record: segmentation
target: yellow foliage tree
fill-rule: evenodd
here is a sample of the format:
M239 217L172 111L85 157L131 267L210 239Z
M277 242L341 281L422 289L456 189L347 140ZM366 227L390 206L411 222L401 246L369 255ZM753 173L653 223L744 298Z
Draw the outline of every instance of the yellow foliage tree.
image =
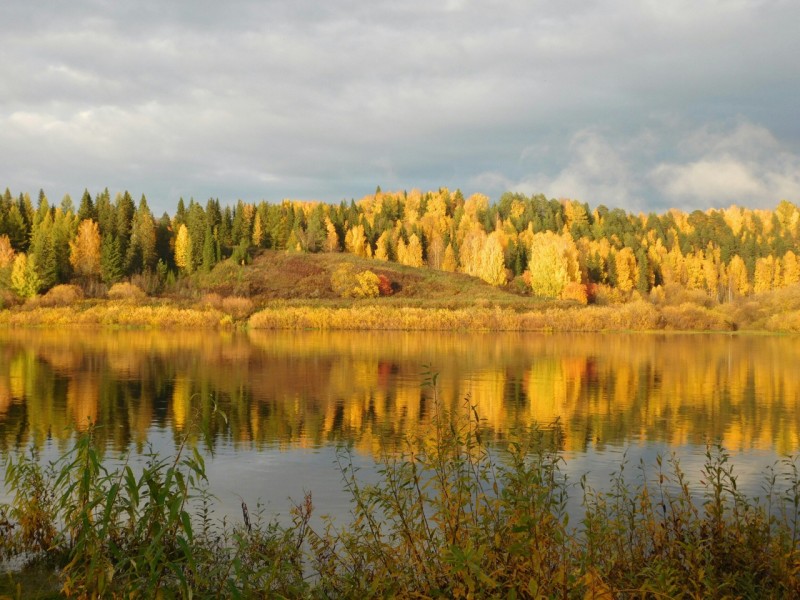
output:
M180 268L188 272L192 271L192 240L185 224L181 224L176 237L174 254L175 258L175 264Z
M340 248L338 235L335 226L329 217L326 217L325 221L326 233L326 239L324 247L326 252L339 252Z
M472 227L467 231L462 240L459 252L459 257L460 271L468 275L479 277L481 273L481 261L483 249L487 236L483 230L476 227Z
M476 221L479 213L489 209L489 197L483 194L476 193L471 195L465 202L464 209L465 216L471 220Z
M702 267L705 287L712 298L720 299L720 281L723 281L725 268L721 260L721 252L719 248L710 243L706 249L702 263Z
M13 264L15 257L15 253L8 236L4 234L5 235L0 236L0 286L5 287L10 287L10 277Z
M345 246L347 251L357 256L371 258L371 250L365 236L363 225L357 224L349 229L345 237Z
M579 202L575 200L563 200L564 212L566 221L565 226L570 229L574 225L588 225L588 214L585 207Z
M637 272L637 265L635 255L632 249L628 247L624 247L616 253L614 257L617 277L617 288L624 293L628 293L632 291L636 284Z
M259 211L255 211L255 215L254 219L251 239L252 243L256 248L260 247L264 239L264 230L262 222L261 215Z
M420 221L427 236L432 236L436 234L441 235L445 233L449 225L449 220L446 214L446 204L444 196L445 190L431 193L427 203L425 214Z
M99 276L101 272L101 241L98 224L90 219L84 219L79 225L77 234L74 240L70 242L70 263L79 276L88 278Z
M505 269L503 248L498 236L498 232L492 232L488 237L482 249L481 255L480 278L492 285L496 286L505 284L507 280Z
M13 290L20 296L24 298L35 297L41 287L41 282L37 270L34 255L29 257L24 253L18 253L14 260L11 275L11 285Z
M409 228L416 223L420 215L420 210L422 203L422 194L420 190L416 189L412 189L407 195L404 206L404 216L403 223Z
M397 261L401 264L414 267L421 267L423 263L422 258L422 249L420 241L416 234L412 234L409 238L408 243L405 243L402 238L399 238L397 244Z
M538 296L554 298L559 297L568 283L572 281L580 282L580 269L577 257L577 250L571 237L558 235L550 231L535 234L531 245L528 269L530 274L530 281L533 292Z
M407 249L406 261L403 264L414 267L421 267L423 264L423 258L422 245L420 239L416 234L412 234L409 238Z
M793 251L789 250L785 254L783 258L783 285L788 286L793 285L800 282L800 263L798 260L797 256Z
M452 244L448 244L444 252L444 256L442 261L441 268L444 271L451 272L455 272L457 268L457 264L455 252L453 249Z
M734 255L729 262L727 271L728 291L729 300L734 297L747 295L750 291L750 285L746 266L742 258L738 255Z
M444 241L441 235L437 231L432 231L427 251L428 265L434 269L441 269L442 262L444 257L445 247Z
M744 212L742 208L738 206L733 205L722 211L725 222L731 229L734 235L738 236L743 227L745 218Z
M10 267L13 263L15 257L15 253L8 236L4 234L0 236L0 269Z
M684 261L686 277L686 288L692 290L705 288L705 280L703 270L703 257L702 252L691 252L685 256Z
M772 256L768 256L757 259L755 267L753 290L757 293L769 291L773 288L775 265L775 261Z
M355 283L355 276L353 266L344 262L336 268L331 275L330 281L332 290L338 295L342 297L349 297L351 291Z
M390 258L390 231L384 231L378 238L376 242L376 250L374 256L375 260L388 261Z

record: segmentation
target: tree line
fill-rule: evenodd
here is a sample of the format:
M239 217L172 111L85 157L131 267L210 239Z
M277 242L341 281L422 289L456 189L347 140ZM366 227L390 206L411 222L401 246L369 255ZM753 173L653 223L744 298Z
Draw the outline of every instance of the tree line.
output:
M737 206L721 209L635 213L575 201L507 192L494 204L483 193L466 197L458 190L384 192L379 189L361 199L334 203L294 201L222 204L216 199L200 202L179 200L173 215L154 216L144 195L136 202L127 190L112 197L107 188L93 196L86 189L76 207L69 194L56 205L41 190L35 203L26 192L15 196L7 188L0 198L0 285L28 298L64 282L78 283L90 290L136 276L152 294L177 278L212 269L222 260L245 264L263 248L296 252L348 252L368 259L463 273L480 278L493 285L511 284L539 296L588 302L599 291L621 300L673 286L702 291L718 302L799 282L798 243L800 236L800 208L782 200L774 210L749 209Z

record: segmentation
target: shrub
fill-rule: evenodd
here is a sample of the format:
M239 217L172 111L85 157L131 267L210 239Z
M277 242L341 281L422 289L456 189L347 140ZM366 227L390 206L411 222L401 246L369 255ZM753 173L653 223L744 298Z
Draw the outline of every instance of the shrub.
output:
M349 297L350 292L355 284L355 276L353 267L348 263L345 263L338 265L331 275L330 281L332 291L341 297Z
M565 300L572 300L582 305L586 305L588 301L586 286L577 282L568 282L564 288L560 297Z
M681 285L673 283L661 286L657 286L652 289L650 293L650 300L655 303L665 306L680 306L686 304L692 304L709 308L715 304L713 300L706 291L697 289L693 290L686 289Z
M201 307L208 308L221 309L223 299L219 294L215 293L206 293L200 298L199 304Z
M408 440L399 455L382 455L378 482L366 485L358 479L349 454L344 452L340 464L355 520L346 529L328 525L322 535L312 531L309 539L322 597L572 598L797 597L800 581L795 565L800 558L797 535L800 478L796 461L785 460L783 474L768 469L763 488L773 511L740 493L725 449L708 446L701 475L701 502L675 459L655 458L655 478L642 465L633 485L626 476L624 459L605 491L595 491L582 482L584 511L578 528L571 526L566 507L571 490L561 469L558 426L518 431L501 447L490 447L475 407L466 402L463 411L445 411L434 394L432 431ZM790 491L778 495L774 483L785 476Z
M391 282L386 275L380 274L382 275L378 275L378 286L379 292L381 296L391 296L394 292Z
M378 276L371 271L367 270L356 273L352 265L345 263L338 266L331 275L331 288L338 295L343 298L373 298L380 295L380 280Z
M378 276L371 271L365 270L355 275L355 284L350 294L356 298L373 298L379 296L380 292L380 281Z
M17 299L15 295L8 290L0 289L0 310L8 308L16 303Z
M229 314L236 319L243 319L249 316L253 312L254 306L253 302L249 298L237 297L227 297L222 300L221 307L223 311Z
M612 304L619 304L625 302L627 299L627 295L623 292L614 287L604 284L595 284L593 298L594 296L594 303L601 306Z
M40 298L40 305L46 307L69 306L83 299L84 295L82 290L78 287L74 285L56 285Z
M770 331L793 333L800 333L800 311L796 310L769 317L766 323L766 328Z
M135 285L128 282L121 282L113 285L108 292L108 298L112 300L135 301L140 301L146 298L146 295L142 289Z
M131 283L144 291L146 295L151 296L160 292L163 286L163 282L158 273L148 269L145 272L136 274L131 277Z
M306 528L311 506L297 508L293 527L284 529L273 523L264 523L259 510L244 526L218 528L212 523L204 460L196 450L188 450L185 439L172 458L150 450L147 463L138 475L127 463L113 471L105 467L91 427L60 460L43 468L35 456L7 461L7 482L15 497L10 505L0 506L0 551L6 557L49 561L58 565L63 597L94 598L194 598L301 597L306 591L300 554L304 538L297 535Z
M721 314L693 303L685 303L678 306L666 306L661 310L665 328L669 329L695 331L719 331L735 329L732 323Z

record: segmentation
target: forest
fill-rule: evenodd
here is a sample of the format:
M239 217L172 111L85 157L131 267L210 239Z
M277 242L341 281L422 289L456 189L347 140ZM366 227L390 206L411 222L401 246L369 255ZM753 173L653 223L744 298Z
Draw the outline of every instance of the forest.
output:
M574 200L506 192L495 203L480 193L465 198L459 190L381 192L379 187L373 195L338 203L293 201L246 203L224 206L213 198L204 203L180 198L173 215L154 216L144 195L136 202L128 191L113 195L106 189L93 196L87 189L76 206L69 194L56 204L41 190L35 202L27 192L15 196L8 188L0 197L0 306L13 306L66 283L80 288L87 297L104 297L115 284L128 281L150 296L169 293L179 281L212 271L221 261L244 266L266 249L297 253L348 253L379 264L389 261L409 266L467 274L517 294L572 301L579 304L625 302L642 298L654 301L675 289L701 293L712 304L795 285L799 280L800 208L784 199L772 211L734 206L722 209L633 214L619 208L596 207ZM357 273L345 269L331 276L331 289L342 297L372 297L391 293L391 284L367 270Z

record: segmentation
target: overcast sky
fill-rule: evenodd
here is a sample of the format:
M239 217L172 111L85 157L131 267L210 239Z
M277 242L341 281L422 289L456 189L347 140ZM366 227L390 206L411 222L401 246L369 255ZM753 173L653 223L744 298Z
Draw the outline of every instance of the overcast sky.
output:
M84 189L145 193L154 211L173 210L179 196L219 200L356 199L375 190L461 188L464 193L484 192L494 200L506 189L635 210L690 209L736 204L773 208L781 198L800 203L800 3L796 0L445 0L294 0L285 2L224 0L50 0L3 0L0 10L0 188L36 193L42 187L55 202L68 192L77 200Z

